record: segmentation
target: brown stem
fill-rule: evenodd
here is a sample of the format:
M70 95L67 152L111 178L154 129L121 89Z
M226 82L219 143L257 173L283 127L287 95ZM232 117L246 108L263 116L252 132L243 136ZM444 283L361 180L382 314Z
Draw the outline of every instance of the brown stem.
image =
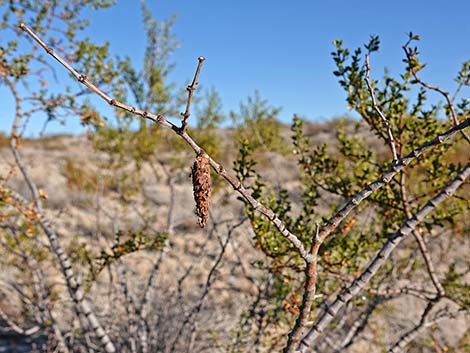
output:
M304 286L304 292L300 309L300 313L297 318L294 326L288 336L288 341L286 346L284 349L284 353L290 353L295 352L297 346L307 329L307 324L311 310L312 305L315 298L317 275L317 260L307 264L305 271L305 276L306 278ZM319 225L317 223L317 229L314 241L313 239L314 244L317 243L319 229Z
M79 82L83 84L109 104L115 107L129 112L168 128L172 130L183 138L193 149L198 155L202 152L201 148L186 132L169 121L162 115L157 115L141 110L118 101L110 97L87 79L86 76L79 73L75 70L51 48L46 45L34 32L23 23L18 26L29 35L49 54L60 63L76 77ZM211 165L217 173L223 176L232 186L237 191L252 205L252 207L269 218L283 236L289 240L297 250L300 255L307 263L312 261L312 257L298 238L286 228L285 223L279 219L272 210L267 208L254 198L252 197L250 192L234 177L229 174L223 167L209 156L209 160Z
M182 131L185 131L187 126L187 122L190 115L190 107L193 94L198 84L198 80L201 68L205 58L201 56L198 59L198 63L196 71L191 84L185 88L188 92L188 96L186 104L186 108L184 113L181 113L182 118L183 116L181 127Z

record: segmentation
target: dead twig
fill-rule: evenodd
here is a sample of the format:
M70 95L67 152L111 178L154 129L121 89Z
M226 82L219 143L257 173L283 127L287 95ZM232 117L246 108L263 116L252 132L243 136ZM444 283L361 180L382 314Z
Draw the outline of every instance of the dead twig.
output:
M166 119L163 115L156 115L123 103L112 98L87 79L85 75L79 73L50 47L45 44L32 30L23 23L18 26L31 37L49 54L67 69L80 82L112 106L121 109L170 129L176 133L188 143L197 155L202 153L201 147L189 136L187 132ZM234 189L242 195L254 209L266 216L276 227L283 236L289 240L296 249L300 256L307 262L312 262L312 257L306 249L298 237L289 231L283 221L270 209L266 207L253 197L241 182L227 172L223 166L208 156L209 161L214 170L228 181Z
M199 82L198 81L199 76L202 65L205 59L205 58L201 56L199 57L198 58L198 63L196 71L191 84L186 87L186 89L188 93L185 112L181 113L182 118L181 129L185 132L190 114L190 107L193 94Z

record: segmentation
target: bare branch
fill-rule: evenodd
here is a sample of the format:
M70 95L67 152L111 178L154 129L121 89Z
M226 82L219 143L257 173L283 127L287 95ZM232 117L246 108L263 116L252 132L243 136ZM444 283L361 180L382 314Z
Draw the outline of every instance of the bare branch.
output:
M355 320L354 323L344 338L336 351L337 353L346 348L352 345L359 334L363 331L367 324L372 314L378 306L385 298L380 297L376 297L368 306L366 310L360 315L360 317Z
M34 39L44 50L61 64L81 83L94 93L99 96L109 104L118 108L140 116L143 118L153 121L176 131L178 127L172 123L166 120L163 116L159 115L158 116L142 110L137 109L134 107L124 104L113 99L88 80L86 76L79 73L50 47L45 44L33 31L24 24L22 22L19 27Z
M199 314L213 284L219 266L225 254L228 245L232 237L234 231L246 222L246 218L244 218L237 223L229 228L225 241L223 241L219 238L221 248L219 253L207 276L203 291L198 301L191 311L186 315L184 320L181 324L178 333L175 338L171 346L170 352L174 352L177 340L181 335L185 326L192 322L194 323L195 318ZM192 324L192 331L195 330L195 326ZM191 332L192 334L195 332Z
M156 115L122 103L110 97L88 80L85 75L80 74L75 70L51 48L46 45L32 30L22 23L19 27L29 35L49 54L53 57L75 76L79 82L83 84L103 99L109 104L117 108L122 109L170 129L179 135L192 147L196 154L200 154L202 150L200 146L184 131L165 119L164 115ZM232 186L237 191L248 201L253 208L267 217L276 227L282 235L288 239L297 250L300 255L307 263L312 262L313 258L306 249L298 237L289 231L283 221L279 219L275 213L271 209L267 208L254 198L252 197L250 192L243 186L239 180L227 173L223 166L218 163L209 156L209 160L211 165L217 173L224 177Z
M184 131L186 130L188 119L191 113L190 112L190 107L193 94L199 82L198 81L199 76L202 65L205 59L205 58L201 56L199 57L198 58L198 63L196 71L193 79L191 85L187 86L186 90L188 91L188 95L187 99L186 108L184 113L181 113L182 119L181 129Z
M70 295L81 312L85 317L107 353L114 353L116 350L108 335L93 312L89 303L85 298L80 283L74 273L69 256L65 252L60 243L58 237L52 228L51 223L44 214L36 210L39 216L38 222L48 239L51 247L58 259L63 274L65 278ZM4 190L9 193L10 196L18 202L23 204L28 202L21 195L12 190Z
M14 97L15 101L15 115L12 127L10 142L10 148L13 154L15 161L19 168L31 192L33 200L34 200L37 207L41 208L40 199L39 193L36 186L29 176L27 172L26 167L23 162L20 156L18 151L20 136L18 131L20 121L23 115L22 104L22 100L16 88L15 84L5 77L4 79L11 91Z
M436 315L433 319L428 319L431 311L428 309L429 305L424 311L421 318L419 323L400 337L391 347L388 351L388 353L397 353L405 351L406 346L411 342L424 333L427 328L436 324L443 320L448 319L453 319L457 317L461 312L459 311L450 313L448 312L444 314L440 315Z
M10 329L22 335L30 336L35 334L36 333L40 330L40 326L37 325L27 329L24 329L17 324L0 308L0 318L5 321L8 325Z
M393 289L387 288L383 289L371 288L366 288L365 290L370 293L376 295L382 296L388 298L398 297L404 295L409 295L424 300L428 300L435 297L435 293L431 291L425 289L406 286L399 288Z

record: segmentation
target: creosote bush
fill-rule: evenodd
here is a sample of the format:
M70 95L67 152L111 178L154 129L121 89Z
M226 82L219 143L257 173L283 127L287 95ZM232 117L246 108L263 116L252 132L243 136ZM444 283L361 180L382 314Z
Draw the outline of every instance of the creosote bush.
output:
M366 345L371 352L427 351L434 347L464 351L469 345L466 329L470 307L468 240L469 230L469 100L462 97L470 81L469 61L463 64L456 78L458 87L455 95L420 78L425 66L420 60L417 35L410 33L403 47L405 70L398 78L373 79L373 57L380 47L379 38L373 35L365 46L351 51L339 40L334 42L335 75L351 109L357 112L361 119L341 119L329 124L335 127L324 144L315 140L317 126L295 115L289 127L278 121L279 108L271 106L258 92L241 103L239 111L224 115L221 98L214 87L201 95L197 89L204 59L200 57L192 82L181 92L169 79L173 66L172 55L179 45L171 32L175 19L157 21L143 1L141 5L146 41L141 69L129 58L113 58L108 51L109 46L78 35L88 25L81 15L86 8L99 9L113 5L107 1L77 1L72 4L28 1L17 3L0 1L2 16L0 31L24 31L22 47L14 39L0 47L0 82L15 100L12 130L3 143L12 151L11 163L0 170L0 240L2 272L6 274L0 286L0 326L20 336L29 350L74 352L89 351L120 352L285 351L358 352ZM59 169L70 189L90 195L88 224L74 224L86 212L68 205L58 212L48 207L48 198L26 158L23 127L34 115L46 113L46 125L75 116L87 130L87 138L95 156L82 165L71 155ZM58 94L48 68L51 57L59 61L82 85L67 84ZM93 105L92 95L98 95L115 109L109 117ZM265 157L290 168L271 171ZM277 183L266 175L285 174L286 183ZM22 178L30 193L21 195L16 188ZM440 95L442 102L427 102L431 92ZM445 333L444 325L456 325L453 334ZM232 202L235 194L242 203Z

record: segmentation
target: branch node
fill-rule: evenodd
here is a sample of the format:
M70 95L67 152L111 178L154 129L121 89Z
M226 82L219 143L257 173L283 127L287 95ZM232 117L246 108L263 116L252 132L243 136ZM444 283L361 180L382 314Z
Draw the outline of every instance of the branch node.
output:
M203 61L205 60L204 57L200 56L199 58L198 56L198 64L191 84L186 87L186 92L187 90L188 94L185 111L180 114L182 117L181 127L181 131L184 132L186 129L188 119L191 114L190 109L192 97L197 85L198 85L198 79L202 65Z

